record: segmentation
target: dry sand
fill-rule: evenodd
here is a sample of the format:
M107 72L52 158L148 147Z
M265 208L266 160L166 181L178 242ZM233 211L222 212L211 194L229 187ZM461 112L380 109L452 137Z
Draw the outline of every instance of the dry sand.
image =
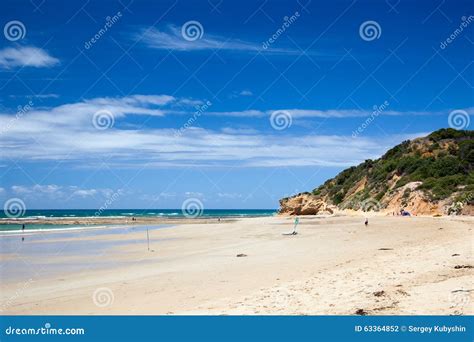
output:
M184 224L169 228L150 231L151 251L147 251L146 231L134 228L111 234L91 235L68 232L43 234L34 240L30 234L22 244L18 243L20 237L0 237L2 256L0 303L3 314L217 314L252 314L267 315L278 314L313 315L329 314L344 315L359 314L382 315L426 314L431 315L474 314L473 217L370 217L368 228L363 225L364 217L302 217L297 236L282 236L283 232L292 231L292 219L281 217L247 218L225 223ZM30 249L41 250L41 246L48 246L48 253L33 253ZM13 240L22 248L12 252ZM78 249L71 248L80 243L82 247Z

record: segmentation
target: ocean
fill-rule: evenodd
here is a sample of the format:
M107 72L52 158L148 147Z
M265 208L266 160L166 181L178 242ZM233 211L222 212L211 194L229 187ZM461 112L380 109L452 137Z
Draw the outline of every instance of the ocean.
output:
M104 210L99 213L97 209L72 209L58 210L46 209L44 210L26 210L23 215L17 218L19 224L0 224L0 231L15 231L21 229L23 220L52 220L82 218L95 218L99 217L108 218L154 217L171 218L186 218L181 209L110 209ZM217 218L248 217L271 216L278 212L274 209L204 209L198 217L205 218ZM27 224L26 230L37 229L54 229L77 228L81 226L75 225L41 224ZM10 219L3 210L0 214L0 222ZM88 225L88 227L93 227L93 225Z

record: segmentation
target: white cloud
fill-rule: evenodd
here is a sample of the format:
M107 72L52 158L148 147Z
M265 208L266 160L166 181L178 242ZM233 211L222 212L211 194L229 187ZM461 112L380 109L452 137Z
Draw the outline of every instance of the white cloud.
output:
M17 47L11 47L0 50L0 67L8 69L16 67L50 67L55 65L59 63L58 59L49 55L45 50L39 48L28 46L23 47L19 46Z
M95 189L80 189L82 190L77 190L72 193L72 196L76 196L84 198L87 197L89 197L97 195L98 191Z
M185 107L197 101L186 99L177 99L171 96L165 95L132 95L127 97L117 98L96 98L74 103L60 105L52 108L35 108L34 105L25 113L17 114L17 118L11 115L0 114L0 136L10 132L20 134L27 134L31 133L36 134L54 132L60 129L64 131L68 129L75 131L77 129L85 131L94 128L93 122L94 114L100 111L110 112L114 119L122 118L127 115L137 115L160 116L164 116L164 109L170 110L176 106Z
M96 111L104 109L110 110L116 118L135 114L157 116L176 114L172 108L190 104L185 100L165 95L132 95L124 98L97 98L47 109L33 109L23 115L12 124L8 125L12 119L12 115L0 114L0 127L7 127L0 135L0 147L4 157L19 160L59 160L75 162L77 166L93 167L95 158L107 158L109 164L119 167L186 167L201 166L205 167L226 166L250 167L299 166L344 166L353 165L365 159L378 157L388 148L412 136L357 137L335 135L293 134L291 129L279 132L269 129L264 132L253 129L226 127L219 131L193 127L188 128L182 135L176 135L176 129L166 128L144 127L139 129L117 125L105 130L97 130L92 123L92 117ZM370 112L357 111L320 111L294 110L296 117L327 115L334 117L363 116ZM269 111L248 110L243 112L215 112L210 115L233 116L261 116L265 121ZM75 189L75 196L89 196L94 195L93 189ZM19 186L16 191L29 191ZM49 188L50 191L59 191L64 189ZM37 191L47 191L48 188L38 188Z
M244 197L241 195L243 194L233 193L217 193L217 195L219 198L230 199L236 199Z
M141 40L150 48L180 51L216 50L240 51L268 53L296 54L300 52L294 50L270 47L272 48L263 49L262 44L249 42L235 39L231 39L211 34L205 32L202 38L193 41L189 41L183 38L180 27L173 25L169 25L166 30L159 30L156 28L149 28L141 30L134 38Z
M49 94L37 94L19 95L9 95L10 98L33 98L42 99L46 99L55 98L53 99L59 98L59 95L57 94L51 93Z
M12 186L11 188L14 193L19 194L27 194L32 192L32 190L27 187L23 186Z
M74 197L83 197L81 198L99 196L102 198L109 198L114 192L112 189L105 188L97 189L92 189L82 188L78 186L62 186L54 184L42 185L36 184L32 186L16 185L11 186L11 193L15 195L20 196L23 198L31 198L35 199L39 198L62 199L66 199ZM121 194L121 190L115 191Z
M227 117L262 117L267 115L266 112L258 110L246 110L242 111L233 111L213 112L207 112L204 114L209 115Z
M57 185L51 184L53 185L38 185L38 184L33 187L33 191L36 192L40 192L48 194L52 194L57 192L60 191L61 187Z
M56 185L52 184L48 185L42 185L36 184L33 186L13 185L11 188L11 192L16 195L20 196L24 198L34 198L42 196L46 196L50 198L57 199L65 197L65 193L63 187Z
M243 90L239 91L232 91L229 95L228 97L231 99L233 99L241 97L248 97L253 96L253 92L252 92L249 90Z
M42 99L55 98L59 98L59 95L57 94L52 93L48 94L37 94L29 96L26 97L30 97Z
M160 192L162 193L154 194L143 194L137 197L141 200L149 202L156 202L164 200L165 201L169 201L169 200L178 196L178 194L174 192Z
M239 95L244 96L253 96L253 93L249 90L242 90L239 94Z
M159 197L168 198L172 198L177 196L178 195L174 192L161 192L160 194L159 192Z
M280 108L282 109L262 110L227 111L221 112L206 112L206 115L220 116L225 117L262 117L269 116L276 111L281 111L288 112L293 119L304 118L338 118L361 117L367 117L372 115L374 111L372 110L346 109L314 110L316 109L298 109L294 108L292 109ZM415 111L405 111L405 112L390 110L384 110L386 111L381 111L376 115L388 115L392 116L407 115L422 115L445 114L447 111L439 112Z
M258 132L256 129L250 128L239 128L229 127L225 127L221 129L222 133L231 134L236 134L234 135L241 134L258 134Z
M184 193L185 197L196 198L203 198L204 196L204 194L200 192L186 192Z

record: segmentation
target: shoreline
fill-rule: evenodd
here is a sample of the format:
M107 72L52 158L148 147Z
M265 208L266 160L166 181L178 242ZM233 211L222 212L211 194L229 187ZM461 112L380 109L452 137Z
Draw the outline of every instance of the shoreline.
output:
M204 215L195 217L177 216L172 215L168 216L104 216L82 217L61 217L39 218L0 218L0 227L10 225L62 225L66 226L73 225L78 225L86 227L93 225L128 225L151 224L165 224L169 223L174 224L209 223L219 220L224 221L235 220L249 218L282 217L280 218L293 218L297 216L301 218L309 218L350 217L397 217L401 215L394 215L390 212L381 211L377 212L371 211L367 212L350 210L339 210L331 214L301 215L296 215L282 214L277 211L273 214L257 215L246 214L234 215ZM421 214L419 215L408 215L412 217L432 217L436 218L443 217L473 217L470 215L439 215L441 214L431 215Z

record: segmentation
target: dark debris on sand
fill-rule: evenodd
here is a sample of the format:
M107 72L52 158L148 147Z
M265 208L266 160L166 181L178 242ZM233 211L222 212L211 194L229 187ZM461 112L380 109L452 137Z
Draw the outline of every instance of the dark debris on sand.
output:
M363 316L368 315L368 311L367 313L364 309L357 309L355 312L356 315L361 315Z

